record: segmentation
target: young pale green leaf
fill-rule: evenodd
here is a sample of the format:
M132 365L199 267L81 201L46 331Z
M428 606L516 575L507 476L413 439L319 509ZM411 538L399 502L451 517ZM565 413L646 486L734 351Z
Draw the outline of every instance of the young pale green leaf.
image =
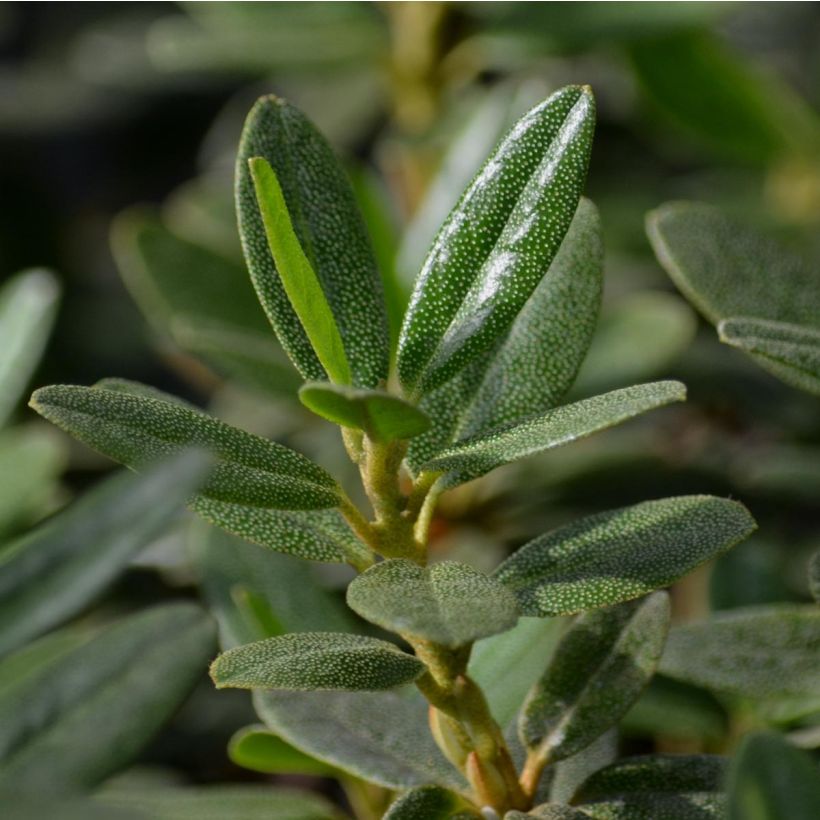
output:
M368 781L397 790L432 784L459 791L466 789L466 782L438 749L428 728L427 704L418 692L407 693L385 692L376 693L346 692L258 692L254 692L254 704L260 717L270 729L307 754Z
M440 562L425 569L406 559L383 561L353 580L347 591L347 604L362 617L384 628L401 634L435 642L453 648L469 643L479 638L508 630L516 624L518 613L515 597L506 587L472 567L451 561Z
M417 788L405 793L392 803L382 820L450 820L463 803L457 795L440 787L431 785Z
M725 820L727 803L724 794L691 792L683 794L634 794L613 800L583 804L578 807L586 816L598 820Z
M809 564L809 589L812 596L816 602L820 603L820 550L811 557Z
M745 737L732 763L727 786L729 794L728 820L815 820L820 814L820 779L815 761L807 754L793 747L781 737L773 733L758 732Z
M389 341L382 289L369 243L348 182L324 139L302 113L285 101L269 95L258 100L248 116L240 144L236 168L237 217L245 256L258 297L283 346L305 379L326 380L326 363L320 359L331 355L333 369L337 376L345 374L338 350L322 347L319 357L302 322L332 321L341 341L354 386L375 387L388 376ZM273 173L261 172L268 182L276 177L281 191L278 214L291 220L293 236L277 233L276 242L288 242L296 256L300 248L321 289L316 302L294 309L285 286L285 276L293 287L311 287L304 281L294 281L293 270L283 271L271 253L261 206L270 200L258 201L248 161L257 158L268 162Z
M342 339L335 318L319 281L296 235L284 196L275 172L264 157L254 157L249 160L251 175L269 247L283 288L319 361L332 381L342 384L350 384L351 374Z
M592 338L601 296L603 257L600 220L595 205L582 197L568 232L547 272L501 342L494 349L472 363L446 384L424 396L420 406L435 421L429 432L412 441L408 453L408 464L415 471L431 457L449 444L537 414L557 405L574 380Z
M0 692L0 792L5 788L34 792L88 789L131 761L176 709L200 677L214 648L214 625L199 608L188 604L171 604L129 617L67 651L60 652L19 677ZM0 679L4 664L15 663L13 654L0 665ZM161 681L162 685L146 685L146 674L152 682Z
M0 655L37 636L77 613L112 581L134 554L162 532L207 474L207 461L201 454L185 453L146 471L143 476L117 475L81 499L67 510L0 552Z
M246 769L265 774L295 774L321 776L328 776L334 773L333 768L301 752L261 725L253 725L241 729L235 733L229 742L227 752L232 762Z
M399 376L408 393L427 392L444 383L503 336L549 269L574 216L585 180L594 127L594 101L589 88L573 86L562 89L524 116L501 142L474 179L442 227L419 276L403 326L399 346Z
M670 584L706 561L720 554L748 536L757 527L746 508L736 502L709 496L683 496L643 503L590 516L539 537L523 546L497 569L496 577L514 591L523 612L528 615L544 616L573 613L635 598Z
M815 394L820 394L820 327L811 327L791 323L751 318L728 318L718 324L719 339L729 345L753 354L762 365L791 385Z
M802 606L784 604L743 608L717 614L705 622L676 626L671 630L660 668L662 674L710 689L761 699L785 697L815 697L820 689L820 665L817 661L820 650L820 609L813 605Z
M136 469L155 459L189 447L199 447L211 451L217 459L215 467L200 492L205 499L255 507L286 509L311 509L337 506L339 499L339 489L334 480L322 469L303 456L281 445L230 426L206 414L175 403L117 390L64 385L58 385L39 389L32 395L31 406L43 416L81 440L112 458Z
M444 481L447 486L453 486L479 477L504 464L571 442L620 423L642 413L685 398L685 387L679 382L665 381L630 387L550 410L543 414L456 443L440 452L423 466L424 471L445 473Z
M424 433L430 426L430 420L424 412L412 404L381 390L359 389L319 382L305 384L299 391L299 398L306 407L318 415L341 426L365 431L374 441L386 442L398 439L409 439Z
M55 319L60 292L59 284L51 272L40 269L33 269L22 273L5 283L0 293L0 348L3 352L0 358L0 426L6 423L21 397L43 353Z
M544 675L528 695L519 719L519 733L523 744L543 760L553 762L567 757L581 750L619 721L650 680L661 655L669 624L669 600L665 592L657 592L644 599L619 605L615 608L599 610L579 616L562 639Z
M373 691L388 689L413 681L425 668L420 661L388 642L357 635L336 633L304 632L271 638L231 649L221 655L212 663L210 674L218 688L282 689L292 691L324 690Z

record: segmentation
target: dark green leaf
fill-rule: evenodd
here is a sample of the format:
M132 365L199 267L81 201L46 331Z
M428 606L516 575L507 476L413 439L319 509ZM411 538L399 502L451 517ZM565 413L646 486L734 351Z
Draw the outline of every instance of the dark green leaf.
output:
M401 559L387 561L377 564L355 579L348 587L347 604L362 617L390 631L431 641L454 648L513 627L517 621L518 613L515 597L501 584L469 566L449 561L434 564L426 569L410 561Z
M721 613L704 622L677 626L672 629L659 670L671 677L711 689L744 695L753 698L816 696L820 688L820 665L817 660L820 649L820 609L813 605L805 606L785 604L744 608Z
M461 441L441 451L422 467L425 471L446 473L445 482L449 487L479 477L504 464L571 442L620 423L642 413L685 398L685 388L680 382L666 381L628 387L548 411L543 414Z
M172 604L135 615L109 627L76 647L36 666L3 690L0 699L0 787L38 792L90 788L132 760L167 718L171 716L205 669L214 647L214 626L199 608L188 604ZM14 655L0 664L0 678L5 664L14 662Z
M811 557L809 565L809 586L810 592L815 601L820 603L820 550Z
M32 395L31 406L46 418L106 455L131 467L138 468L150 461L193 446L209 449L217 457L216 466L201 491L201 497L219 502L282 509L309 509L335 506L339 500L337 484L326 472L303 456L281 445L232 427L203 413L178 404L115 390L64 385L58 385L39 389Z
M316 414L341 426L365 431L373 440L384 442L399 439L408 439L424 433L430 426L430 421L423 411L411 404L384 391L351 388L325 383L308 383L299 390L299 397L302 403Z
M401 796L391 805L383 820L448 820L463 802L456 795L437 786L424 786L412 790Z
M526 820L526 818L536 818L539 820L584 820L589 817L582 812L567 805L555 804L545 804L532 809L527 813L516 811L507 812L504 816L504 820Z
M213 663L210 671L217 688L235 687L240 688L299 690L361 690L374 691L388 689L412 681L425 669L420 661L388 642L353 634L305 632L271 638L231 649L219 656Z
M660 658L669 622L669 601L666 593L656 592L647 598L579 616L562 639L544 675L529 694L521 712L519 730L522 742L542 759L551 762L565 758L581 750L617 722L637 698L650 679Z
M615 761L618 756L619 736L618 727L612 727L579 752L554 764L543 773L536 794L536 801L547 797L554 803L569 803L580 786L592 774Z
M635 794L611 801L583 804L577 807L594 820L726 820L726 801L724 795L711 793L688 793L679 795L663 794Z
M43 818L59 818L59 820L148 820L145 814L127 809L117 808L101 804L95 800L72 796L56 795L49 797L42 797L11 791L7 794L0 794L4 805L3 810L4 820L43 820Z
M270 251L249 168L248 161L256 157L266 159L278 179L286 208L292 220L295 236L321 286L323 303L327 303L341 339L354 386L375 387L387 377L389 340L382 291L369 243L348 182L325 141L303 114L283 100L270 96L261 98L250 112L244 128L236 166L237 215L246 259L257 294L282 343L305 379L324 380L327 376L291 304Z
M446 381L502 337L546 273L572 221L585 180L594 126L594 101L588 88L571 86L561 90L525 115L501 142L465 192L441 229L418 279L402 331L399 350L399 372L403 386L411 393L427 392Z
M77 613L112 581L137 551L159 535L205 477L207 470L207 461L199 454L183 454L166 463L150 468L143 476L119 475L110 479L53 519L5 549L0 555L0 655L37 636Z
M514 591L524 614L543 616L572 613L631 599L668 585L709 559L723 552L749 535L756 526L745 507L736 502L709 496L682 496L643 503L590 516L535 539L524 546L497 569L496 577Z
M794 748L778 735L760 732L749 735L742 742L731 767L728 786L729 796L729 820L815 820L820 814L820 779L815 761L807 754Z
M233 763L249 770L267 774L298 774L324 776L333 775L333 768L303 753L260 725L246 727L236 732L231 739L228 746L228 755Z

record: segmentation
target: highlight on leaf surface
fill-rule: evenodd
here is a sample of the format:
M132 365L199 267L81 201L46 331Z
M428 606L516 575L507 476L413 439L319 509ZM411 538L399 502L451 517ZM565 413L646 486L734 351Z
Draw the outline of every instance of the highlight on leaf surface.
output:
M744 506L736 502L709 496L682 496L643 503L590 516L539 537L520 548L496 570L495 577L515 592L523 614L541 616L569 614L634 598L670 584L704 562L731 548L754 531L756 524Z
M219 656L211 666L211 676L218 688L232 687L262 689L375 691L389 689L414 680L425 669L421 661L384 641L357 635L333 633L295 633L265 640L232 649Z

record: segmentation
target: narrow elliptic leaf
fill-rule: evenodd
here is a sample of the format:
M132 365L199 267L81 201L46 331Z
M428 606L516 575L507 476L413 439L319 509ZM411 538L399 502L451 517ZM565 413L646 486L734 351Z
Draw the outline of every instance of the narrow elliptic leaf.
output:
M758 732L745 737L731 765L728 784L729 800L728 820L815 820L820 814L820 779L815 761L807 754L793 747L777 734Z
M577 808L593 820L725 820L726 816L727 801L723 794L690 792L683 794L633 794L614 800L582 804Z
M811 557L809 564L809 589L812 596L816 602L820 603L820 550Z
M449 820L463 803L455 794L437 786L424 786L412 790L406 793L393 802L382 820Z
M43 353L55 319L60 292L59 285L53 274L46 270L32 269L22 273L5 283L0 291L0 380L0 426L6 423L21 397Z
M281 445L230 426L206 414L178 404L116 390L65 385L58 385L35 390L30 405L47 419L109 457L136 469L151 461L189 447L199 447L211 451L218 461L201 492L202 497L228 503L280 509L310 509L336 506L339 499L337 484L325 471L303 456Z
M470 566L450 561L442 562L423 568L408 560L400 559L381 562L353 580L347 591L347 604L362 617L384 628L400 634L428 640L454 648L513 627L519 617L515 596L503 585Z
M642 600L621 604L617 607L595 611L579 616L562 639L544 675L527 696L519 721L519 732L522 742L542 759L551 762L565 758L581 750L619 721L649 681L661 656L669 622L669 600L665 592L657 592Z
M246 769L265 774L294 774L324 776L332 775L335 769L301 752L261 725L252 725L237 731L230 740L227 751L232 762Z
M636 793L654 793L719 792L723 790L727 767L727 758L716 755L648 755L624 758L596 772L583 783L573 802L585 802Z
M388 689L414 680L425 669L421 661L385 641L352 634L307 632L275 637L231 649L219 656L211 666L211 676L218 688L282 689L292 691L322 690L373 691Z
M562 89L523 116L501 142L474 179L442 227L419 276L400 336L399 371L402 384L409 393L428 392L446 381L502 337L547 272L573 219L585 180L594 127L594 101L589 88L573 86Z
M258 715L270 729L307 754L368 781L397 790L432 784L460 791L466 787L466 782L438 749L428 728L428 705L418 692L351 693L347 692L256 692L253 697Z
M108 480L57 516L0 552L0 655L52 628L78 612L113 580L135 553L162 532L207 474L207 459L197 453L185 453L138 476L123 474Z
M258 205L271 254L283 288L320 363L331 380L341 384L350 384L351 374L341 335L331 308L326 298L320 282L296 235L283 193L275 172L264 157L255 157L248 160Z
M526 820L526 818L536 818L539 820L584 820L590 816L578 810L569 806L555 803L557 804L545 804L534 808L526 813L518 811L513 811L507 812L504 816L504 820Z
M710 496L682 496L643 503L590 516L541 536L523 546L498 568L495 576L514 591L524 614L539 616L569 614L632 599L672 583L704 562L720 554L748 536L757 527L746 508L737 502Z
M723 320L718 325L719 338L727 344L755 355L762 365L791 385L820 395L820 327L811 327L791 323L760 319L735 317Z
M784 604L743 608L719 613L705 622L676 626L671 630L660 668L662 674L710 689L761 699L794 696L816 697L820 687L820 665L817 660L820 649L820 609L813 605L805 606Z
M120 810L132 810L147 820L341 820L344 816L342 812L322 797L314 793L295 789L260 785L223 785L199 788L139 789L105 789L97 799L102 806Z
M179 705L202 674L214 650L214 627L201 609L189 604L170 604L135 615L106 628L77 647L37 666L1 692L0 701L0 790L11 787L34 792L89 789L131 761ZM13 655L3 663L14 662Z
M329 306L330 317L341 339L354 386L376 387L387 377L389 342L382 289L371 250L350 186L325 140L301 112L283 100L268 95L259 99L247 117L240 145L236 169L237 213L245 256L258 297L284 348L305 379L326 380L326 370L301 322L307 315L292 306L281 277L287 276L272 256L248 161L257 157L268 162L280 186L285 214L289 214L295 238L321 288L321 303L307 305L309 321L319 321L320 305Z
M665 381L625 388L550 410L543 414L456 443L440 452L423 466L424 471L445 473L444 482L450 487L479 477L502 465L576 440L621 423L637 415L673 402L685 400L686 390L680 382Z
M398 397L381 390L358 389L325 383L307 383L299 391L299 397L302 403L316 414L341 426L365 431L373 440L384 442L399 439L408 439L424 433L430 426L430 420L422 410Z

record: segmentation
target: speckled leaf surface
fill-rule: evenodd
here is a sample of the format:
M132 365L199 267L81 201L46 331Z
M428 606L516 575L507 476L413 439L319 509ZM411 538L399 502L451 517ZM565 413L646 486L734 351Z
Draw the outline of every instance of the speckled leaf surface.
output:
M660 658L669 624L669 599L665 592L656 592L644 599L581 615L576 619L559 644L544 675L528 695L519 719L520 740L543 759L551 762L568 757L584 748L618 721L635 701L650 679Z
M620 423L642 413L685 398L685 387L679 382L665 381L625 388L547 411L543 414L456 443L440 452L423 466L425 471L446 473L442 481L448 486L453 486L479 477L504 464L571 442Z
M430 420L424 412L414 405L384 391L352 388L325 383L307 383L299 391L300 401L314 413L341 426L365 431L374 441L386 442L398 439L408 439L424 433L430 426Z
M470 566L450 561L440 562L425 569L406 559L382 561L352 581L347 590L347 601L350 607L365 619L394 632L428 640L454 648L513 627L519 617L515 596L503 585Z
M660 668L663 674L710 689L761 699L790 696L804 696L815 697L820 689L820 609L813 605L796 605L781 604L737 609L718 614L704 622L677 626L671 630Z
M728 820L815 820L820 814L820 779L815 761L807 754L793 747L781 737L773 733L757 732L744 738L732 763L728 782L729 802Z
M254 692L254 704L260 717L270 729L304 752L363 779L394 789L402 789L431 784L459 790L467 784L456 770L443 756L434 742L427 725L427 704L418 693L280 692Z
M522 610L527 615L543 616L572 613L635 598L670 584L704 562L720 554L748 536L757 527L746 508L736 502L709 496L683 496L642 503L586 517L537 538L522 547L497 569L495 576L515 592Z
M577 807L589 817L599 820L726 820L726 802L725 795L710 793L688 793L679 795L659 794L636 794L614 800L583 804Z
M810 327L791 323L749 318L730 318L719 322L718 329L720 340L730 345L753 354L761 365L792 386L820 395L820 327ZM816 307L820 312L820 303Z
M455 794L437 786L424 786L412 790L406 793L393 802L382 820L447 820L452 817L461 802Z
M332 507L338 503L338 488L334 480L321 468L303 456L281 445L230 426L206 414L178 404L115 390L67 385L57 385L39 389L32 395L31 406L46 418L84 442L112 458L136 469L151 461L189 447L201 447L213 453L217 461L200 494L206 498L229 503L283 509L306 509Z
M465 365L488 350L506 331L546 273L570 225L584 185L594 129L594 101L589 89L572 85L557 92L519 120L483 166L441 228L419 276L401 332L398 364L401 383L409 393L427 392L453 377Z
M41 663L3 689L0 698L0 787L41 792L90 788L131 761L179 706L203 672L214 650L214 625L201 609L189 604L169 604L132 616L104 629L74 648ZM160 680L163 686L147 684ZM3 664L15 661L13 655Z
M414 680L425 669L420 661L388 642L357 635L337 633L305 632L271 638L231 649L219 656L211 666L211 676L218 688L232 687L297 691L317 690L374 691L389 689Z
M265 158L276 174L300 245L316 275L339 331L355 386L374 387L387 377L389 342L382 288L370 245L349 184L325 140L301 112L285 101L272 96L259 98L246 120L236 164L237 215L245 256L257 294L282 344L305 379L326 380L326 374L288 298L271 254L247 161L255 157Z
M538 806L526 813L517 811L513 811L507 812L504 816L504 820L524 820L527 818L538 818L538 820L585 820L588 816L580 811L567 805L555 804L547 804Z
M78 612L99 594L117 575L138 550L160 535L207 474L207 462L200 454L183 454L140 475L117 475L84 496L66 510L0 551L0 655L56 626Z
M614 726L606 731L581 751L562 760L547 769L541 779L536 795L536 800L548 799L554 803L569 803L583 782L592 774L615 761L619 753L619 726Z

